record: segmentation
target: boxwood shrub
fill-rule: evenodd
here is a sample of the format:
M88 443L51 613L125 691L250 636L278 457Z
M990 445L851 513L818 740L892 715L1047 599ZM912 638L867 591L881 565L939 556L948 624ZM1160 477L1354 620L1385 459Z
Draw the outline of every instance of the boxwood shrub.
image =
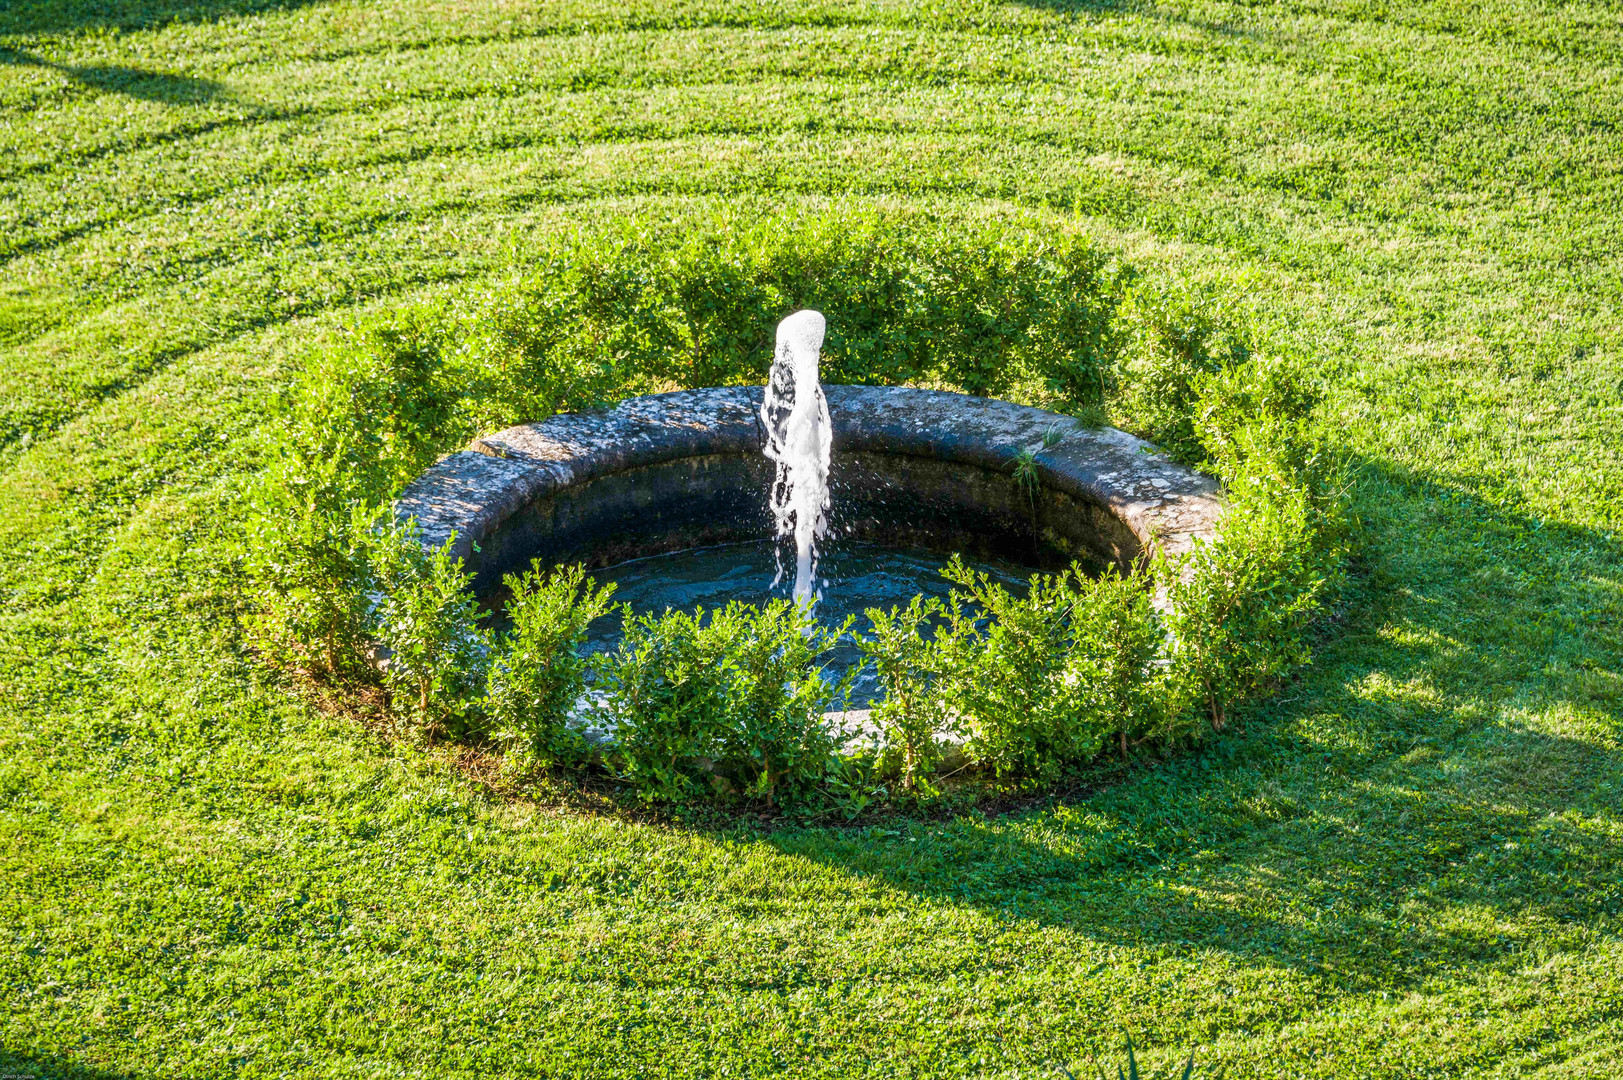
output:
M1049 219L940 220L912 213L836 212L768 217L717 214L650 223L633 220L557 238L514 279L443 293L368 316L299 372L280 405L275 447L248 529L246 565L256 594L248 628L269 661L342 683L380 678L406 728L494 740L516 765L602 769L647 800L740 799L815 806L882 782L911 797L940 791L935 771L949 735L988 777L1042 784L1102 754L1176 742L1225 725L1235 703L1265 693L1310 656L1307 631L1338 586L1349 537L1340 466L1308 422L1316 400L1294 363L1253 350L1233 307L1184 283L1146 280ZM1230 505L1220 537L1175 560L1155 555L1130 576L1037 575L1019 598L954 564L949 603L870 612L865 628L816 629L791 605L631 616L620 649L589 661L579 651L586 624L610 603L580 572L539 567L510 584L509 631L493 635L479 619L461 567L445 552L428 552L386 510L398 490L437 457L483 431L666 388L763 382L778 320L804 306L827 314L826 382L935 385L1023 400L1090 418L1104 415L1222 478ZM821 715L841 691L820 669L829 649L853 634L888 692L873 716L887 743L864 780ZM587 729L616 732L594 746Z

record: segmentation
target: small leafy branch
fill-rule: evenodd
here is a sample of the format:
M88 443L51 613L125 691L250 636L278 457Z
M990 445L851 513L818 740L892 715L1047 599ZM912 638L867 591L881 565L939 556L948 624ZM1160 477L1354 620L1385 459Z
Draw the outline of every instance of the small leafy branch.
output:
M900 759L894 763L903 791L935 793L934 770L942 755L938 738L950 730L950 711L937 683L944 671L940 649L924 636L924 628L944 611L939 598L915 596L906 608L868 608L869 634L856 640L867 661L873 665L885 694L873 709L872 718L883 734L887 748Z
M451 539L440 548L425 552L414 525L377 532L372 543L371 564L380 598L375 615L376 636L389 657L382 667L383 679L400 713L431 739L440 732L463 736L483 694L491 647L490 635L477 625L477 605L460 559L451 557Z
M537 560L523 575L510 575L504 580L510 595L506 608L511 630L500 640L491 667L485 706L493 738L519 760L529 760L542 767L583 765L590 758L592 747L577 714L587 687L589 666L582 652L590 624L612 610L613 583L599 589L579 566L561 567L549 575Z

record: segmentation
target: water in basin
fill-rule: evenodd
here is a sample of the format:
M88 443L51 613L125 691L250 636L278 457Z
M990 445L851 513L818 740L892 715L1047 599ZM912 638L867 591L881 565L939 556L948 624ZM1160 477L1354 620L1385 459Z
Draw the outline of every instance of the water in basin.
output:
M637 614L660 613L669 608L689 612L701 606L709 611L735 600L760 606L773 599L792 597L795 584L784 575L776 587L772 584L779 576L775 542L765 541L690 549L626 562L592 572L598 583L615 582L615 601L630 605ZM906 606L917 593L945 598L952 587L938 572L948 559L939 553L843 543L825 552L818 565L820 596L814 610L819 621L836 627L855 614L857 632L866 629L865 609L872 607ZM968 565L984 572L1019 596L1024 594L1031 571L1008 563L969 561ZM597 620L590 629L588 650L612 649L620 641L621 615L615 614ZM860 652L849 641L843 642L830 659L829 670L837 676L861 660ZM858 677L852 707L866 707L881 691L870 670Z

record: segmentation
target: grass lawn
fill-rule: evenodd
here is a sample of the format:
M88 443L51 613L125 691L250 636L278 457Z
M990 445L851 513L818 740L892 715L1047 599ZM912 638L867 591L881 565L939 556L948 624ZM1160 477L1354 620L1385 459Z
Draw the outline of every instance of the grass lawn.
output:
M1623 19L1609 0L1191 2L823 0L339 0L10 0L0 5L0 992L0 1075L11 1077L530 1076L1060 1077L1133 1042L1163 1069L1188 1054L1231 1077L1615 1077L1623 1063ZM268 395L354 311L511 273L538 236L582 220L700 205L837 201L1052 210L1135 265L1211 284L1248 308L1268 346L1310 357L1328 395L1323 420L1358 466L1353 501L1365 524L1353 594L1312 668L1203 749L1022 813L840 828L678 828L494 798L439 753L388 742L310 705L244 651L232 524L264 451Z

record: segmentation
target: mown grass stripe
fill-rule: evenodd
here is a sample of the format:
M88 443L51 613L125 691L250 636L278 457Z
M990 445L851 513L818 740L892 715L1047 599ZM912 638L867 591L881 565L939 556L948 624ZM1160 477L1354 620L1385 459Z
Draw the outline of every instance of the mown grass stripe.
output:
M737 82L747 73L760 82L776 76L809 79L843 76L861 81L980 83L1003 81L1073 83L1080 71L1054 63L1062 57L1089 60L1092 68L1107 51L1096 37L1049 44L1036 51L1019 40L982 34L948 33L924 56L901 30L876 38L871 34L827 33L785 40L779 34L639 36L623 41L594 39L577 46L588 64L559 76L550 65L567 64L572 58L499 45L486 57L459 56L452 75L442 56L428 55L415 64L375 63L372 75L348 65L280 65L261 74L264 84L239 79L227 92L228 115L212 123L239 123L332 111L334 107L372 109L397 105L407 98L430 99L566 89L582 80L621 88ZM1356 54L1327 71L1322 61L1296 66L1290 53L1281 51L1274 60L1303 78L1333 77L1340 83L1389 92L1397 87L1426 116L1444 101L1454 108L1498 104L1505 120L1524 119L1507 109L1535 109L1546 122L1616 126L1589 103L1526 93L1547 84L1550 72L1517 68L1479 72L1462 84L1444 54L1429 58L1438 71L1428 73L1420 56L1405 52L1402 68L1391 60ZM40 116L28 129L41 132L37 151L58 168L146 144L146 140L183 138L191 126L121 133L118 140L63 159L57 131L103 128L96 115ZM178 110L157 106L149 111L153 119L182 118L198 111L195 105ZM1229 50L1183 57L1222 65ZM120 99L104 93L85 105L99 112ZM290 78L299 89L293 100L273 101ZM1507 77L1521 81L1522 99L1503 93ZM489 69L496 79L468 84L469 75ZM1604 88L1605 70L1599 69L1594 90ZM19 158L26 154L26 143L9 148ZM368 95L355 100L356 85L367 87ZM324 105L319 86L330 88ZM239 94L253 104L237 104Z
M526 120L508 110L502 118L509 133L501 140L484 139L502 146L545 146L554 142L563 143L603 141L605 135L634 138L670 132L668 122L655 119L631 126L574 116L575 130L557 130L557 122L572 113L581 99L564 98L557 100L555 109ZM471 148L479 137L482 101L451 114L421 116L409 111L381 115L376 122L410 139L414 121L431 123L442 141L432 148L419 147L347 159L343 163L323 162L316 167L315 177L330 175L330 170L384 163L426 153ZM1117 120L1132 120L1132 114L1123 115L1119 107L1096 101L1084 101L1068 115L1048 115L1008 134L1016 139L1067 148L1080 152L1105 150L1111 146L1106 134ZM702 129L714 134L772 131L772 122L758 117L758 102L748 98L747 91L736 88L711 88L704 93L714 94L709 103L680 95L654 99L673 114L686 107L704 106L713 116ZM230 180L231 184L265 183L294 172L311 175L310 157L305 148L325 136L307 128L306 143L287 143L287 128L259 133L258 137L284 164L265 166ZM880 122L881 129L912 135L921 134L915 121L931 115L927 98L910 102L905 93L898 102L892 94L884 105L856 100L866 107L852 111L853 118L833 118L828 121L829 131L865 130L865 125L854 117L890 113L896 118ZM1320 198L1337 198L1333 186L1329 192L1314 191L1315 180L1304 178L1298 167L1271 168L1224 170L1247 183ZM121 206L125 215L133 208L160 198L166 202L166 211L221 194L218 180L210 189L161 189L149 193L121 193L116 202L109 191L105 213L112 213L114 206ZM1013 102L989 96L979 103L978 110L943 128L938 110L933 118L935 131L990 134L985 125L996 107L1018 104L1028 109L1049 107L1055 102L1029 98ZM1173 152L1149 137L1153 131L1124 148L1128 153L1161 163L1206 164ZM829 93L832 87L798 87L795 93L783 94L776 104L790 113L784 119L793 127L796 113L812 105L819 94ZM190 176L190 163L205 151L195 146L185 162L166 163L160 155L144 162L143 177L161 177L166 167L180 176ZM1433 227L1460 229L1466 227L1458 208L1434 220ZM75 235L85 235L104 226L104 221L92 221L59 234L53 242L60 243ZM466 133L461 144L443 142L447 119L460 122ZM650 100L645 96L599 105L613 114ZM241 160L246 148L234 143L217 148L213 153ZM127 182L129 162L122 162L107 175L114 181ZM1388 186L1385 202L1392 203L1413 193ZM1368 189L1338 197L1341 202L1367 197ZM83 204L86 188L82 186L75 191L74 205ZM349 121L358 127L372 123L372 118L354 117ZM1331 184L1347 188L1344 170ZM1322 148L1318 155L1333 160L1340 155L1332 148L1327 156ZM1380 214L1380 207L1367 207L1365 213ZM732 112L716 112L718 106L732 106ZM545 106L550 101L543 99L535 104ZM53 241L27 241L22 243L49 243ZM734 101L726 101L727 94L736 96ZM754 119L743 120L753 111ZM91 177L81 177L82 184Z

